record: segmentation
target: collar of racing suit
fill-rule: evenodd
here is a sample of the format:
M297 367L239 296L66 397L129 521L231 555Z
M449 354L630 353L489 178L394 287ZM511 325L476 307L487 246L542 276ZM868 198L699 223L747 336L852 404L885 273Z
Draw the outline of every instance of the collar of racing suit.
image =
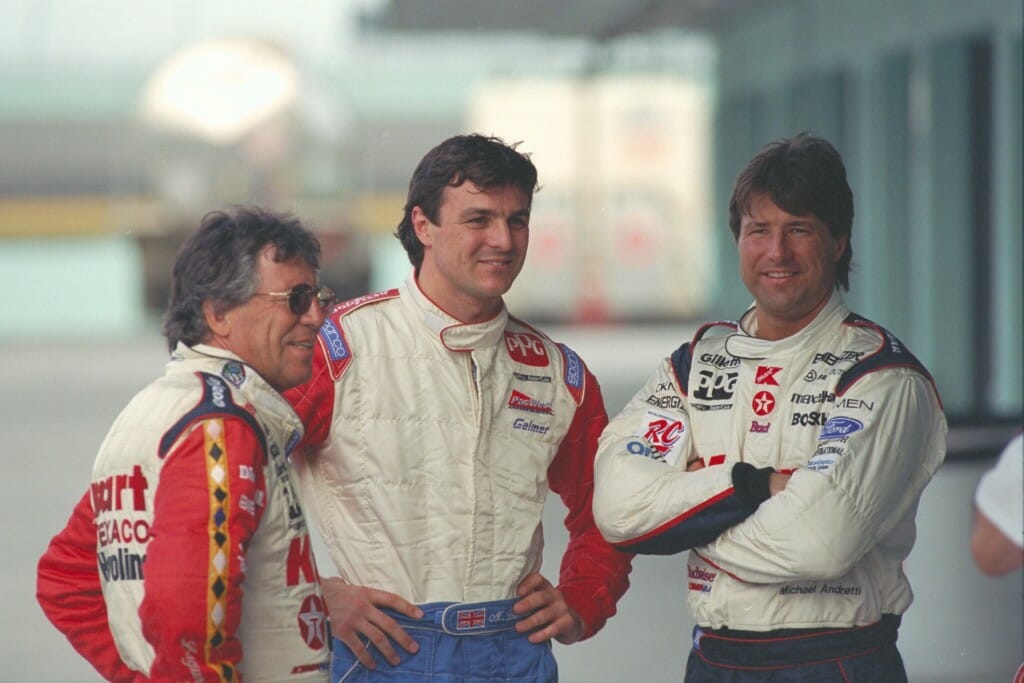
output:
M444 346L454 351L470 351L477 348L494 346L501 340L508 320L508 310L503 304L500 312L493 318L485 322L471 324L461 322L444 311L428 298L418 286L414 274L410 273L402 287L400 298L422 324L427 332L438 337Z
M789 351L797 351L805 345L808 338L816 336L820 329L834 330L850 313L838 291L834 289L830 299L814 319L806 326L796 333L780 340L767 340L756 337L757 327L755 312L756 305L751 306L740 319L737 332L727 338L725 347L728 353L735 357L756 360L765 358L772 354L784 354Z

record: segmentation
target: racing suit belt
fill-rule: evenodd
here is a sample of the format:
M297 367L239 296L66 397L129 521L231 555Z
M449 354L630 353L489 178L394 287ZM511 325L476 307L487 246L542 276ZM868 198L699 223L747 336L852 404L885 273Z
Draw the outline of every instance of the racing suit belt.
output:
M512 606L519 598L496 601L474 602L438 602L419 605L425 615L419 621L390 610L384 610L402 625L410 625L423 629L434 630L455 636L481 635L514 630L516 622L528 615L518 615L513 612Z
M721 666L748 669L767 669L812 663L867 653L895 644L901 616L886 614L876 623L861 627L830 629L783 629L761 632L727 629L706 629L696 626L693 633L693 647L705 661Z

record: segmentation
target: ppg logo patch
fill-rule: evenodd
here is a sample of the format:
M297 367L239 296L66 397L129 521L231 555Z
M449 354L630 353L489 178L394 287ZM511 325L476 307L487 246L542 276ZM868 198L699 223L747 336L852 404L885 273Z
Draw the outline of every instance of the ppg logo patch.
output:
M328 318L323 324L320 330L320 336L324 341L330 358L334 361L339 361L348 358L350 354L343 337L339 329L336 325L333 319Z
M533 334L524 332L511 332L505 331L504 336L505 345L510 357L517 362L534 367L545 367L549 365L548 355L543 343L539 337Z

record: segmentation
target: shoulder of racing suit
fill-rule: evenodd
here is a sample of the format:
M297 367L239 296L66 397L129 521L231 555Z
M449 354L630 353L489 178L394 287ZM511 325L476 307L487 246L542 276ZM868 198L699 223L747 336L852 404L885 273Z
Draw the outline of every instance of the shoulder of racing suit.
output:
M918 372L928 379L938 396L938 390L930 373L916 357L898 338L885 328L855 313L850 313L842 324L862 330L866 333L877 336L878 346L874 351L864 356L841 376L836 386L835 392L836 396L842 396L855 382L872 373L893 368L904 368Z
M207 372L199 371L194 374L201 384L201 398L193 408L181 416L164 434L159 443L158 455L163 460L183 434L197 421L213 417L236 417L249 425L266 453L266 436L253 414L238 404L235 400L230 386L223 378Z
M397 298L400 294L398 289L388 290L366 295L338 303L332 310L320 328L319 337L324 350L326 359L332 378L337 379L352 358L352 349L344 330L343 319L356 311L365 307Z
M573 399L578 408L582 404L586 394L588 372L585 364L580 356L566 344L554 341L544 332L513 316L509 315L506 327L506 348L508 348L508 334L526 333L537 337L550 352L556 352L563 362L561 371L563 384Z

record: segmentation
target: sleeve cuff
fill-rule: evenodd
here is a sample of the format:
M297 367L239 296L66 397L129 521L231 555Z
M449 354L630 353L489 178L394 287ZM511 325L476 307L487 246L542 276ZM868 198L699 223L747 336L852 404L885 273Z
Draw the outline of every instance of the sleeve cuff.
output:
M731 474L735 495L749 508L756 509L759 505L770 497L769 476L776 471L772 467L767 467L759 469L748 463L739 462L733 466Z

